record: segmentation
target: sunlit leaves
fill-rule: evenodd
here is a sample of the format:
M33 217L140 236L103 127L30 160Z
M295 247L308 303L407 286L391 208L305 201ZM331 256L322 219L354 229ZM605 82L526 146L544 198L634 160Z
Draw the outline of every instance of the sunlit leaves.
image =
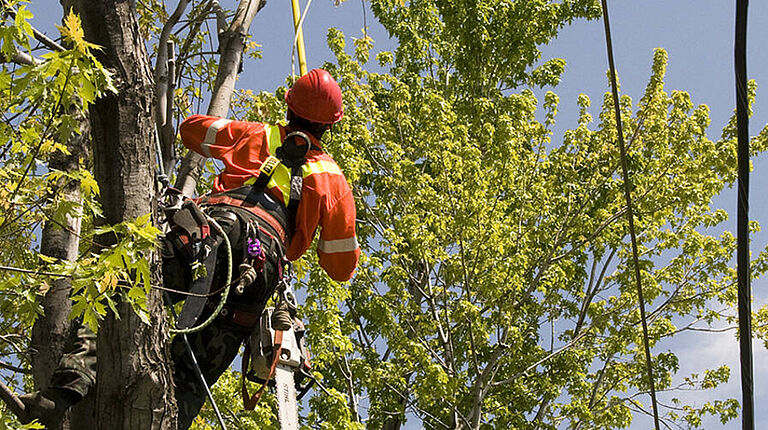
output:
M79 17L71 10L64 18L61 26L57 26L65 41L71 43L74 49L81 54L85 54L89 51L98 48L97 45L90 43L85 40L85 35Z
M18 49L16 45L20 45L22 51L29 52L30 48L29 38L32 36L33 32L32 28L28 21L33 18L33 14L28 10L21 0L13 0L4 3L3 7L11 7L16 9L16 15L13 19L12 25L6 25L0 26L0 40L2 40L2 53L7 61L14 57Z
M84 42L79 20L70 14L61 27L65 44L73 48L55 52L31 51L33 31L30 22L32 15L21 1L7 1L4 6L16 9L15 17L7 12L0 27L3 53L7 61L20 52L35 56L33 65L16 65L6 62L0 68L0 107L4 116L0 126L0 180L4 185L0 194L0 262L4 266L28 270L32 273L21 273L4 270L0 282L0 307L3 317L1 330L3 339L20 338L26 346L33 322L42 312L38 299L51 290L61 275L71 273L69 269L39 255L42 225L64 227L68 221L81 218L84 224L89 224L92 216L99 214L95 198L98 190L83 159L79 167L67 172L49 171L49 161L70 155L66 145L69 137L81 135L80 122L74 118L99 96L114 89L109 74L91 53L95 46ZM81 315L94 324L105 304L80 300L76 305L84 307ZM82 203L65 199L66 190L79 181L86 193ZM4 356L28 349L3 341L0 346ZM26 366L27 355L19 355L12 359ZM58 275L42 275L38 271L57 273L58 268L63 272ZM111 288L114 283L111 278L105 278L103 283ZM99 293L97 289L92 291L94 297Z
M393 52L378 52L365 32L350 43L338 29L328 31L328 44L336 61L324 65L344 86L345 119L324 137L324 147L338 162L354 190L358 211L358 237L364 252L354 281L346 285L328 281L311 253L295 264L315 373L330 391L314 391L303 414L312 428L377 428L418 415L426 428L455 427L473 421L486 428L620 428L629 426L638 410L648 406L643 393L648 387L629 252L612 101L608 95L578 96L579 119L561 136L552 135L560 100L553 91L539 99L527 88L556 85L565 68L563 60L540 58L539 48L572 20L599 16L597 0L544 1L372 0L369 6L398 46ZM728 123L719 140L709 136L709 109L686 92L665 90L666 52L655 51L648 85L638 102L625 95L621 101L640 241L642 279L647 303L658 389L712 389L728 381L730 368L703 369L695 375L679 375L680 352L663 341L690 330L732 324L735 298L732 234L722 229L727 213L714 207L713 198L735 180L735 122ZM4 147L0 181L17 186L17 191L0 190L0 251L4 263L24 267L37 266L35 231L44 220L62 221L85 213L88 224L100 213L92 198L99 192L86 165L71 172L45 171L45 163L79 127L67 108L83 108L112 87L108 73L93 59L74 15L67 15L60 32L75 49L43 55L41 64L13 69L6 65L0 74L0 102L9 120L0 124ZM157 234L146 218L96 231L119 239L106 250L81 249L84 258L59 270L74 277L73 314L95 328L119 294L141 313L150 273L148 259ZM182 31L172 36L178 47L179 83L175 96L178 117L199 111L216 70L214 38L205 24L212 2L194 2ZM34 299L50 285L49 279L15 274L1 281L3 315L27 327L41 310ZM697 429L707 413L727 422L739 411L735 399L712 399L699 405L680 395L662 415L668 422ZM274 122L284 120L284 87L272 93L238 92L233 105L235 118ZM18 17L0 28L4 57L29 49L29 12L16 2ZM160 1L138 2L141 34L151 46L168 14ZM238 428L277 428L269 395L254 414L227 410L227 419ZM81 206L46 195L57 184L77 181L86 199ZM227 372L214 392L222 406L238 395L237 373ZM768 311L755 310L757 335L765 341ZM768 270L768 253L762 251L752 263L755 277ZM217 168L210 162L198 191L208 191ZM751 140L755 154L768 146L767 129ZM206 408L196 428L214 427L214 414ZM368 71L371 54L384 72ZM247 41L251 55L259 55L257 42ZM51 204L46 213L39 209L44 196ZM757 87L750 82L750 100Z
M117 238L117 243L90 258L77 262L62 262L59 266L63 272L72 276L73 293L72 298L74 303L71 313L72 318L80 317L94 332L98 330L98 322L106 315L107 307L111 307L116 314L115 306L117 295L121 296L124 302L130 303L136 312L145 322L149 323L146 305L146 296L151 287L150 254L155 250L157 238L161 232L149 222L151 216L148 214L133 221L128 221L112 226L96 228L93 233L100 235L109 235Z
M632 280L611 98L606 95L594 123L587 95L579 96L580 120L562 137L551 135L560 100L552 91L538 101L531 91L509 92L509 86L556 84L564 65L554 59L530 71L535 45L547 39L565 12L595 16L595 3L500 2L494 6L462 2L418 2L404 9L384 1L371 4L380 21L401 41L395 54L377 54L381 65L393 64L388 74L366 72L359 42L351 55L339 31L329 30L328 42L338 61L327 66L344 85L346 116L326 146L351 177L358 199L359 237L367 254L352 285L342 328L350 325L355 353L344 359L361 372L347 376L339 359L328 353L320 358L338 363L328 369L340 380L351 379L378 404L370 408L369 422L380 423L407 409L432 426L453 425L453 420L476 419L495 428L530 428L568 423L603 429L629 426L639 405L634 394L648 388L635 290ZM683 91L664 92L666 52L657 50L646 91L637 106L625 95L622 100L641 246L643 281L652 316L651 344L686 331L692 323L717 324L733 297L733 275L729 262L735 246L731 233L712 234L725 219L725 211L712 209L712 199L734 178L733 135L714 143L707 136L708 108L694 105L690 96ZM494 45L515 35L491 31L498 26L514 26L513 14L541 20L540 35L508 48ZM673 390L680 364L677 351L655 350L656 387ZM710 389L723 381L727 369L710 370L695 389ZM704 408L728 420L733 402L715 400ZM680 423L688 420L669 409L663 418ZM372 372L390 385L362 376ZM480 408L474 407L478 390L483 394ZM549 358L551 351L566 345L567 349ZM408 380L407 391L394 381ZM509 61L495 57L507 53Z

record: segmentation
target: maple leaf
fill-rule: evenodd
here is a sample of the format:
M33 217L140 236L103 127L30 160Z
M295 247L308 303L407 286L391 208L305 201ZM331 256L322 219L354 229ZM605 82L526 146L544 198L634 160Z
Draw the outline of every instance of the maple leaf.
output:
M75 13L71 10L65 17L62 22L63 26L57 26L64 39L72 43L74 49L78 52L85 54L91 49L98 49L98 45L86 41L84 32L82 28L81 21L78 15L74 14Z

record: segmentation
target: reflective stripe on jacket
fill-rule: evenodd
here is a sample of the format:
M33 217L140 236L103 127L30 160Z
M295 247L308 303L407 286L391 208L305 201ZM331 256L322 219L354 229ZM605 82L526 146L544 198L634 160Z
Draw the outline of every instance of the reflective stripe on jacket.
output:
M295 230L285 256L292 261L298 259L310 246L317 226L321 227L320 238L317 249L320 265L332 279L341 281L350 279L356 267L360 252L355 233L355 222L356 212L351 190L342 172L330 155L322 151L310 150L307 156L307 163L302 166L303 183L302 198L297 210ZM219 192L239 187L252 181L258 176L261 165L281 144L286 132L283 126L252 122L234 121L227 119L202 115L193 115L185 120L180 127L182 142L190 149L204 156L216 158L224 164L224 170L215 178L212 192ZM281 165L274 174L267 187L274 196L287 204L290 193L290 171ZM313 145L321 147L321 143L312 137Z

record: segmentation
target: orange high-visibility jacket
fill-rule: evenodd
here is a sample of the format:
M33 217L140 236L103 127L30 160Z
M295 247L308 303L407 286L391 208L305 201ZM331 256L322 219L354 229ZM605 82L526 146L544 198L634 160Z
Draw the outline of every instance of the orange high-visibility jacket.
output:
M317 249L320 265L332 279L342 281L350 279L356 267L360 252L355 233L356 210L352 193L344 175L330 155L320 150L310 150L303 168L303 186L301 200L297 210L295 231L286 252L288 260L296 260L307 250L313 239L317 226L321 227L320 238ZM183 144L203 156L216 158L224 163L224 169L214 181L213 192L221 192L255 182L262 164L281 145L286 133L284 126L232 120L204 115L192 115L179 126ZM287 205L290 195L290 171L281 164L266 187L273 195ZM321 147L319 140L310 135L314 146Z

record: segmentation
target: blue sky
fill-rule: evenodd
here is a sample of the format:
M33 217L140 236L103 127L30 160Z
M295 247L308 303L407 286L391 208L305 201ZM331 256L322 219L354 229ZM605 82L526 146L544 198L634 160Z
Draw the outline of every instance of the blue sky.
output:
M733 37L735 17L735 3L721 0L609 0L615 60L624 93L638 101L648 80L654 49L663 46L670 56L665 83L667 90L688 90L694 103L708 105L711 111L710 139L716 140L734 109ZM542 49L542 60L558 57L568 61L561 85L553 89L560 96L561 106L553 138L557 143L565 129L574 127L577 116L576 99L581 92L593 99L592 115L596 116L603 93L609 89L606 78L607 60L602 22L578 21L562 30L556 40ZM292 25L288 1L280 4L269 3L256 19L252 28L255 40L263 45L263 60L241 78L243 87L270 90L283 83L285 74L290 72L291 33ZM714 391L678 393L701 404L714 398L740 397L738 345L733 332L689 335L674 342L681 364L680 377L728 363L732 371L730 383ZM332 57L325 43L326 29L330 26L339 27L347 36L361 37L363 25L363 6L360 0L348 0L337 8L332 0L315 0L310 7L305 33L309 68L317 67ZM750 126L751 135L757 134L768 121L768 57L764 52L764 44L768 37L768 2L750 2L748 49L748 75L758 81L758 93ZM768 226L768 207L761 189L768 184L768 156L754 160L755 171L751 179L752 201L751 217ZM762 404L767 398L768 356L762 344L755 342L755 404ZM374 51L391 50L394 44L367 10L368 33L375 40ZM733 214L724 228L735 232L736 195L727 189L715 204ZM768 303L764 279L753 284L754 308ZM740 429L738 419L723 426L717 419L706 419L706 429ZM767 245L768 240L764 233L753 236L753 253ZM632 429L652 428L651 420L637 416ZM756 423L768 422L768 413L758 406ZM673 347L670 342L659 344L655 352L663 352ZM411 421L407 428L420 427ZM662 394L660 400L670 400Z
M707 104L711 110L710 139L716 140L732 112L734 104L733 51L733 36L735 1L712 0L613 0L609 2L616 62L624 93L638 100L647 82L654 48L663 46L670 54L665 88L689 91L694 104ZM553 89L562 100L554 139L557 143L565 129L576 125L576 98L581 93L589 95L594 105L608 89L605 73L607 62L602 24L598 21L589 22L579 21L563 29L557 39L543 49L542 60L558 57L568 61L561 85ZM285 78L291 71L292 20L289 1L270 0L257 16L251 29L254 40L262 45L263 59L248 63L236 86L255 90L272 90L285 82ZM738 369L738 347L733 332L688 336L674 348L680 353L682 375L724 363L730 365L732 372L731 382L715 392L691 393L686 395L700 402L716 397L740 397ZM363 0L348 0L335 7L335 0L313 0L305 26L305 36L309 68L317 67L332 57L324 41L327 27L339 27L347 36L361 37L364 17ZM751 135L757 134L768 121L768 59L764 46L768 36L768 2L753 1L750 5L748 44L748 75L758 81L758 93L750 126ZM755 169L751 181L751 218L768 227L768 202L762 199L763 189L768 183L768 157L762 156L754 160ZM768 412L758 406L768 400L768 355L761 344L754 343L757 422L768 422ZM33 24L51 35L58 35L53 26L61 17L60 9L49 0L38 1L29 6L37 14ZM367 10L368 34L375 40L374 51L391 50L394 44ZM732 190L728 190L716 199L716 205L733 214L724 228L735 232L736 197ZM760 280L753 284L754 308L768 303L765 280ZM738 419L724 426L715 420L707 420L707 429L740 429ZM758 233L753 238L752 251L756 252L768 244L766 233ZM632 429L651 428L650 421L638 417ZM222 6L233 7L235 0L221 0ZM655 352L661 352L672 347L662 343ZM593 106L591 112L595 117L599 106ZM177 2L168 0L169 8ZM415 422L407 428L418 428ZM307 0L301 0L303 9Z
M633 1L609 1L615 58L623 92L638 101L647 82L654 48L663 46L670 56L666 79L667 92L676 89L689 91L694 104L707 104L711 110L710 139L716 140L734 108L733 38L736 3L719 0L637 0ZM557 40L543 49L543 58L558 57L566 59L568 64L563 81L555 90L561 99L558 127L572 127L577 111L575 101L579 93L586 93L596 102L608 88L605 73L607 66L604 36L601 22L577 22L562 31ZM740 399L738 348L733 332L689 335L674 342L681 362L680 376L728 363L732 371L730 384L711 392L682 394L701 403L714 398L733 397ZM758 81L758 92L750 127L751 135L757 134L766 124L768 117L768 59L763 48L768 36L768 4L764 2L750 2L748 45L748 76ZM768 221L768 213L762 190L768 183L768 157L762 156L754 161L755 170L751 178L751 217L765 226ZM768 420L766 411L758 406L768 398L766 388L768 355L761 343L754 342L756 420L758 428ZM732 215L724 227L735 232L736 193L727 189L714 203ZM754 308L768 303L764 279L753 283ZM713 419L707 419L705 429L740 429L740 422L736 420L724 425ZM753 236L753 254L767 244L765 232ZM652 428L651 420L638 417L632 429ZM656 353L672 348L671 341L656 346Z

